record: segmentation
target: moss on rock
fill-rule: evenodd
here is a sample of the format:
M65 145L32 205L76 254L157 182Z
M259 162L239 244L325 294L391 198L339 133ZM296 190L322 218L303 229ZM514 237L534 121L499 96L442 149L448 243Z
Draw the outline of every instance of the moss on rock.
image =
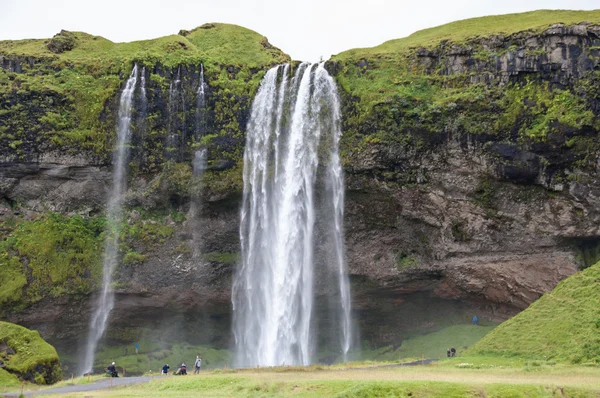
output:
M62 378L62 371L58 355L55 348L42 339L38 332L30 330L21 326L5 322L0 322L0 356L5 366L4 370L19 379L39 384L52 384L58 381ZM10 381L14 381L14 378L0 372L0 378Z

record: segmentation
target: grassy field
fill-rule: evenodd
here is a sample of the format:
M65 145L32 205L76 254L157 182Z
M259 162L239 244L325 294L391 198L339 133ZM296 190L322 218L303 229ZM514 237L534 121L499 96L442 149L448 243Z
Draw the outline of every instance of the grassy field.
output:
M211 397L369 397L489 397L596 397L600 395L600 368L563 365L552 365L544 362L536 363L513 360L478 357L460 357L441 361L430 365L409 367L367 367L359 363L341 367L278 368L254 370L217 370L194 376L157 378L146 384L94 392L93 397L192 397L196 396ZM91 396L88 392L69 395L75 397Z

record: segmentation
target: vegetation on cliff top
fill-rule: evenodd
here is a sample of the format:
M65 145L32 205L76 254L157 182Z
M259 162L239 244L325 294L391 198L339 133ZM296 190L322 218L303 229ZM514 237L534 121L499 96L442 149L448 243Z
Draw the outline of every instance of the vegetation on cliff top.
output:
M351 167L356 154L372 146L393 145L421 152L442 139L444 135L463 136L486 136L485 140L510 143L527 151L537 143L545 143L549 137L555 137L552 152L562 153L578 168L594 167L593 154L598 145L587 137L585 131L600 128L596 107L598 71L576 72L577 79L569 79L561 75L560 61L551 58L548 48L531 48L524 45L524 37L541 33L557 22L569 26L585 21L593 25L600 24L600 11L541 11L469 19L417 32L407 38L390 41L373 48L350 50L332 57L330 66L335 72L344 97L344 136L341 142L344 163ZM579 46L580 65L598 63L595 36L591 35L589 39L581 38ZM414 183L414 176L393 173L380 178ZM517 73L516 61L517 57L532 67L525 72ZM537 160L547 166L553 162L544 152ZM562 170L556 173L559 182L569 177ZM568 162L563 162L557 169L563 169ZM537 66L540 73L532 73Z
M406 37L387 41L380 45L370 48L351 49L334 56L335 60L341 60L375 54L398 53L417 47L431 48L445 41L458 44L466 40L502 35L509 35L520 32L539 33L555 24L561 23L567 25L573 25L581 22L600 23L600 10L587 11L567 10L537 10L529 12L488 16L455 21L450 23L418 31Z
M57 352L53 347L42 339L37 331L33 331L17 325L0 321L0 359L4 362L6 371L17 376L22 379L39 384L51 384L59 381L62 377L62 372Z
M562 281L551 293L544 295L525 310L497 327L471 348L467 354L515 357L549 360L561 362L600 364L600 262Z
M267 38L256 32L240 26L220 23L208 23L189 31L183 30L176 34L153 39L122 43L116 43L99 36L95 36L82 32L72 32L62 31L52 39L35 39L0 41L0 54L41 58L50 58L93 67L90 61L97 61L101 63L95 66L97 72L102 72L106 66L122 63L130 65L133 60L149 64L160 61L165 66L176 66L193 58L197 62L255 67L285 62L290 58L280 50L269 44ZM72 46L64 48L60 52L52 51L52 43L57 40L71 40Z
M146 138L153 139L152 143L142 143L150 169L163 161L164 143L157 139L166 135L167 127L194 117L188 109L176 110L176 115L170 114L172 104L165 104L170 84L180 72L190 76L181 76L190 85L197 84L199 65L204 64L205 78L211 90L211 128L203 134L218 142L239 141L244 127L242 114L247 109L262 77L262 71L274 64L289 61L289 56L269 44L266 38L248 29L229 24L206 24L191 31L182 31L178 34L155 39L125 43L116 43L87 33L62 31L53 38L0 42L0 57L5 58L4 69L0 69L0 144L7 149L4 154L19 161L35 158L37 153L57 150L88 155L108 163L112 148L119 90L124 79L130 73L134 63L147 67L149 100L154 107L148 110ZM213 159L226 158L232 144L211 155ZM195 93L195 87L181 87L191 98ZM186 141L187 147L200 144ZM239 157L238 148L234 152ZM188 102L195 104L195 99Z

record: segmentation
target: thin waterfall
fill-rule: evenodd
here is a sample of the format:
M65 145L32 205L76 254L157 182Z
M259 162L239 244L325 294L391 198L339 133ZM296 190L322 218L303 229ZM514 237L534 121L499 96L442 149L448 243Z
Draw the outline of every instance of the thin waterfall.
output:
M344 363L348 360L348 352L351 346L352 331L351 318L351 299L349 279L345 259L345 254L343 240L344 196L344 181L343 170L339 153L339 143L341 136L341 116L339 98L334 80L328 75L324 68L320 68L316 71L326 76L316 80L324 83L328 101L331 103L331 140L330 159L327 169L327 179L330 191L333 208L333 223L330 224L333 230L331 234L334 240L334 249L337 275L340 297L340 307L339 318L341 334L340 339Z
M200 72L199 85L196 94L196 141L205 133L206 127L206 98L208 89L208 85L205 83L204 76L204 72L203 63L200 66Z
M113 164L112 187L108 198L107 211L107 225L103 264L103 273L102 290L90 323L90 328L81 371L81 375L92 371L95 352L99 341L105 331L109 315L114 305L114 293L112 289L112 275L118 260L118 253L120 226L122 219L122 205L123 195L126 190L126 180L129 151L129 144L131 136L131 124L133 97L138 76L138 67L136 63L121 95L117 126L117 138L113 155Z
M140 74L139 95L139 109L136 120L136 133L138 137L136 146L137 154L137 158L140 166L144 165L144 143L147 125L147 116L148 102L146 88L146 69L144 65Z
M338 150L340 135L340 105L335 83L322 65L302 63L290 81L290 65L277 66L268 71L253 102L244 157L244 188L240 230L242 261L234 278L232 296L237 366L309 365L312 361L312 354L316 347L312 320L314 309L314 281L320 270L315 270L315 223L318 206L314 196L321 190L329 194L329 206L334 209L327 232L334 247L335 263L324 266L334 267L340 296L340 341L345 361L351 342L350 315L350 291L346 269L343 242L343 176ZM319 169L324 169L325 187L319 186Z
M207 149L203 149L195 152L194 158L192 164L192 168L193 172L192 176L191 197L190 211L188 215L189 223L192 232L193 246L192 253L194 258L198 258L201 253L200 247L201 245L201 237L202 233L201 226L199 222L199 218L202 207L201 188L204 174L207 164Z
M167 148L167 159L173 160L177 160L184 154L186 141L184 136L185 132L185 116L180 119L180 113L185 111L185 94L182 88L181 73L181 66L179 66L176 75L175 80L172 81L169 88L169 124L166 150Z

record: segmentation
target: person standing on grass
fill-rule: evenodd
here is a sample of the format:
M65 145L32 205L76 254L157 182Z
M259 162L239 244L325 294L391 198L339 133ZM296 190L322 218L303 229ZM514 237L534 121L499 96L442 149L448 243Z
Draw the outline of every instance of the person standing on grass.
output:
M198 354L195 361L195 365L194 374L199 374L200 369L202 360L201 359L199 355Z
M478 318L476 314L472 319L472 324L474 325L478 325Z
M135 347L135 351L137 355L139 352L139 345L136 341Z
M168 370L169 372L170 366L167 364L165 364L162 369L162 373L160 374L164 375L168 375Z

